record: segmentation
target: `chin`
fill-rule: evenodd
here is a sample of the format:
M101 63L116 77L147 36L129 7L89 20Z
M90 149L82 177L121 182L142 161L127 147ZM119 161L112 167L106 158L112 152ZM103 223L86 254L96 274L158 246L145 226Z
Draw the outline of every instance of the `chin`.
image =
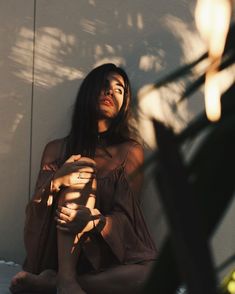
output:
M112 119L116 117L116 114L113 113L107 110L102 110L101 108L99 117L105 119Z

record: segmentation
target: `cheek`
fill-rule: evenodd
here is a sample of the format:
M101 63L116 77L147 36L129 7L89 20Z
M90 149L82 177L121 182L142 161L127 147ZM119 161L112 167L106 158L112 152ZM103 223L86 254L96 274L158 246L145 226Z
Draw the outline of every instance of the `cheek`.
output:
M118 110L119 112L123 104L124 100L124 98L123 97L119 97L117 103L118 101Z

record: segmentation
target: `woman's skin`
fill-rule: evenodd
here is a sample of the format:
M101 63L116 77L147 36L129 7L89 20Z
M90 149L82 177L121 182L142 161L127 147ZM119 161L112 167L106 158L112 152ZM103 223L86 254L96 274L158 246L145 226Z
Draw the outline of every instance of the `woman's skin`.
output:
M123 293L123 288L125 284L125 294L137 294L141 293L140 290L143 286L151 271L154 262L151 263L150 262L146 271L146 265L137 264L125 265L120 265L116 267L111 268L106 271L91 275L92 274L88 274L82 275L77 277L79 285L87 292L81 292L80 289L78 293L103 294L118 294ZM27 272L23 272L18 273L18 281L14 288L14 293L19 293L30 294L34 293L43 294L49 293L47 294L57 293L57 275L55 271L51 270L45 270L39 275L35 275Z
M94 224L90 220L91 208L94 208L95 200L94 195L96 188L96 180L94 176L96 169L96 165L94 160L78 155L74 155L69 158L59 170L55 173L54 180L52 184L52 189L56 189L62 185L64 186L63 192L59 194L59 203L57 211L58 220L57 218L58 227L57 234L58 242L58 259L59 265L58 276L54 271L48 270L44 271L40 275L36 275L23 271L18 273L12 280L10 290L14 293L21 292L27 290L36 290L43 293L47 292L51 293L57 286L57 293L84 293L76 280L76 274L75 267L79 252L79 248L75 248L79 245L79 238L83 233L92 229ZM76 225L76 229L74 229L72 234L67 232L68 231L64 226L65 221ZM70 214L65 217L64 210L70 208ZM79 215L80 217L76 219L76 223L71 221L75 219L75 215ZM92 209L93 214L98 214L97 209ZM78 211L77 204L82 204ZM78 176L78 172L82 174L82 178ZM78 214L77 211L82 212Z
M11 283L10 290L14 293L24 292L29 290L47 293L52 293L57 287L57 293L62 294L74 294L85 293L80 286L81 284L84 288L88 285L95 291L90 293L109 293L110 289L113 293L121 293L114 290L112 285L116 285L116 289L119 289L118 283L113 283L111 270L95 275L85 275L81 277L79 283L76 271L76 266L79 254L79 240L82 234L91 230L94 226L98 224L99 220L91 221L91 215L96 215L101 213L95 208L95 201L96 181L95 176L96 164L93 159L81 157L81 155L72 155L56 173L52 185L52 189L58 191L61 186L67 187L59 194L59 203L57 211L57 217L58 257L58 274L51 270L46 270L39 275L36 275L23 271L14 276ZM98 128L99 132L105 132L109 127L112 119L116 117L122 106L124 97L124 81L121 75L111 72L107 77L105 89L101 93L99 98L99 113ZM125 281L125 277L120 271L117 275L119 282L121 276ZM132 265L137 267L141 273L141 265ZM106 277L112 283L110 284L105 282ZM92 278L92 285L88 282ZM124 267L128 272L128 267ZM130 293L135 293L130 289ZM81 193L84 196L82 200ZM82 174L82 177L77 176Z
M105 89L101 91L101 94L99 98L99 117L98 126L99 132L103 132L107 130L110 124L112 119L115 118L120 110L123 103L124 97L124 81L122 77L118 74L116 73L110 73L107 77L106 83L106 87Z
M79 185L72 185L65 189L59 194L59 198L57 214L57 235L58 257L58 265L57 288L57 293L63 294L68 293L84 293L76 280L76 266L79 255L79 241L82 234L86 231L88 231L94 227L90 218L91 210L93 210L95 205L96 181L93 177L95 166L95 162L88 158L81 158L77 160L85 161L83 162L86 164L90 163L90 166L86 166L80 170L80 174L79 178L89 180L89 182L85 185L83 189L79 189ZM67 218L63 216L61 209L66 205L70 205L71 209L74 205L75 208L81 205L87 208L85 222L79 219L78 223L81 227L76 229L76 232L67 232L63 228L63 224L67 221L73 220L74 216L72 213ZM59 181L59 186L65 182L59 176L56 181ZM87 172L88 168L92 167L93 173Z
M58 293L63 294L69 293L70 294L82 292L81 289L76 280L77 276L76 271L76 266L79 255L79 240L80 236L72 234L67 234L58 227L57 239L58 243L58 255L59 265L58 276ZM99 98L99 107L100 111L99 115L98 128L99 132L107 130L109 126L111 121L118 113L122 105L124 96L124 83L123 78L119 75L115 73L111 73L107 76L106 85L106 89L103 90ZM89 220L89 215L99 214L98 210L94 211L94 207L95 203L90 200L89 196L87 202L91 202L91 206L89 207L90 211L86 210L83 214L88 214L87 217ZM59 203L60 206L64 206L70 199L70 193L65 193L64 195L60 196ZM78 197L76 192L74 195L73 203L81 204ZM61 216L59 213L59 224L61 224ZM88 223L88 227L91 229L94 227ZM62 218L62 222L66 220ZM93 180L93 187L95 184ZM93 190L92 193L96 193Z

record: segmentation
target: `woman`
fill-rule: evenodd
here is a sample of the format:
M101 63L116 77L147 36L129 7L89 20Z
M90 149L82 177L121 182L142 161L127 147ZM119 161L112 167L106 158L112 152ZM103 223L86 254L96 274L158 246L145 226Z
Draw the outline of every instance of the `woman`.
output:
M140 144L133 140L130 128L130 112L131 92L129 80L124 70L112 64L104 64L92 70L83 81L78 93L73 115L71 131L66 138L54 141L47 144L42 157L41 167L34 196L26 208L25 241L27 256L22 271L13 278L10 289L14 293L29 291L38 291L52 293L57 289L57 293L121 293L138 293L156 256L156 250L144 221L139 204L139 194L142 182L142 173L132 176L134 172L143 162L143 150Z

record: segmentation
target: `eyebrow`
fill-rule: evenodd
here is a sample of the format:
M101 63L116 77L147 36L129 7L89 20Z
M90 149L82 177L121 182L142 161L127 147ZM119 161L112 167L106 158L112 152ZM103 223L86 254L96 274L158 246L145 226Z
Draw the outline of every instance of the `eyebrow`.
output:
M116 82L116 85L122 87L124 91L124 85L122 83L118 82L117 84Z
M125 87L120 81L118 78L112 78L116 81L116 85L122 87L124 90L125 88Z

